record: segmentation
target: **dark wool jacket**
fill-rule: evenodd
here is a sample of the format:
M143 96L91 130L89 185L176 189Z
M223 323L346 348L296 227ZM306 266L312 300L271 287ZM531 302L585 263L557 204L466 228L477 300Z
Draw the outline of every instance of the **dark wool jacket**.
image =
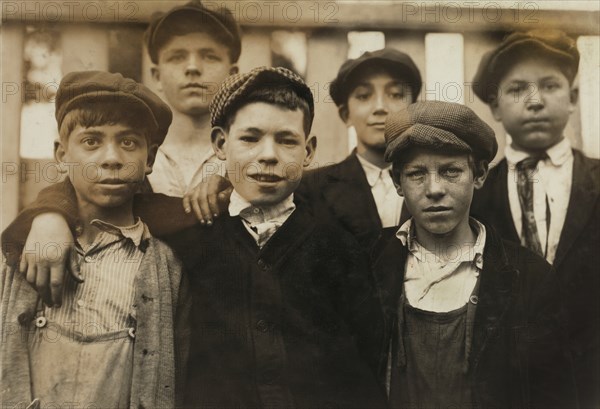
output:
M581 407L600 408L600 160L585 157L579 150L574 150L573 179L567 214L554 261L554 266L560 282L567 314L568 331L576 381ZM472 207L473 216L494 226L502 238L516 243L520 242L510 209L507 182L508 165L505 159L491 170L483 188L476 192Z
M319 220L328 221L336 221L345 229L354 235L365 249L370 249L374 244L381 233L382 227L376 204L364 171L355 151L340 163L314 170L306 173L296 193L296 202L308 203L313 213ZM408 210L403 206L400 225L408 218Z
M385 395L374 377L383 338L383 319L366 256L354 237L339 227L321 224L299 206L263 249L258 248L238 217L220 216L212 227L189 226L194 217L183 212L181 199L157 194L136 196L133 213L143 218L153 235L160 236L178 253L189 273L190 290L193 300L186 403L190 407L239 408L382 408L386 406ZM43 212L60 212L74 229L77 224L77 210L72 192L62 183L43 190L34 205L29 206L3 233L3 242L12 244L5 250L18 251L24 242L34 217Z
M479 290L471 341L471 349L468 355L468 374L472 387L474 402L477 408L569 408L577 406L568 354L562 345L561 312L558 291L558 284L552 269L545 261L526 249L511 243L502 241L494 230L486 226L487 235L483 258L484 263L480 278ZM408 254L407 248L394 236L396 228L388 228L383 231L382 237L376 246L374 272L383 306L386 323L386 341L388 345L396 333L398 324L397 307L403 287L405 267ZM387 347L380 356L380 376L384 380L387 364Z
M352 236L339 228L316 224L308 213L298 207L262 249L258 248L239 217L221 217L209 228L198 225L166 238L183 260L190 273L190 283L195 302L192 313L192 332L188 384L188 404L195 407L238 408L383 408L386 404L385 397L378 385L374 374L382 339L383 324L381 310L366 257Z

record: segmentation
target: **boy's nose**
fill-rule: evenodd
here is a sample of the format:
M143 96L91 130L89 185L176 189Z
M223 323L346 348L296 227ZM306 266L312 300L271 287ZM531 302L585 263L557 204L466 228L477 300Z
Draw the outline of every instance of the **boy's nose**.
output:
M120 153L119 149L111 144L110 144L105 147L104 152L102 159L101 166L104 169L119 169L123 167L123 159Z
M384 94L382 92L381 94L377 94L375 98L374 114L382 114L387 115L389 111L388 106L388 101Z
M425 184L425 194L427 198L432 199L437 199L442 198L445 192L445 188L443 180L437 174L433 173L434 174L430 174L426 177Z
M543 96L540 91L538 86L534 84L531 84L528 90L528 92L525 96L525 102L528 109L533 110L541 110L544 106Z
M278 159L276 149L275 142L265 138L259 146L260 150L258 156L258 161L264 163L277 163Z
M199 58L198 57L194 55L190 55L188 58L186 68L186 75L199 75L201 74Z

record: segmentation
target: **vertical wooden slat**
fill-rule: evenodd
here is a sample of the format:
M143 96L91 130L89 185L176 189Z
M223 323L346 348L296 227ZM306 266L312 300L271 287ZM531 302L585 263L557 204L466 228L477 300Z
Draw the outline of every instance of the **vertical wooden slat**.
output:
M422 96L427 100L437 100L460 103L464 103L464 51L463 38L462 34L450 33L428 33L425 37L426 79L422 92Z
M242 52L238 64L240 72L246 72L256 67L263 66L271 66L271 41L270 30L266 29L244 28L242 40Z
M600 36L580 36L577 42L581 55L579 71L579 104L581 115L581 125L582 149L585 154L591 157L600 158L600 119L598 113L600 110L600 63Z
M106 26L98 25L92 25L74 24L62 26L63 72L67 73L71 71L92 70L108 70L109 66L109 60L108 55L109 51L108 36L108 31Z
M321 30L310 34L308 41L308 53L307 82L315 95L315 119L312 130L312 134L317 136L318 142L317 153L314 162L315 166L322 166L342 160L347 154L347 128L339 117L337 108L329 96L329 84L335 77L340 66L346 59L348 49L345 32L325 30Z
M0 25L0 78L2 78L2 103L0 108L1 136L0 146L2 161L0 197L1 208L0 217L0 229L4 230L18 213L20 181L19 172L19 147L20 115L22 103L22 80L23 60L22 56L23 44L23 25L8 22Z

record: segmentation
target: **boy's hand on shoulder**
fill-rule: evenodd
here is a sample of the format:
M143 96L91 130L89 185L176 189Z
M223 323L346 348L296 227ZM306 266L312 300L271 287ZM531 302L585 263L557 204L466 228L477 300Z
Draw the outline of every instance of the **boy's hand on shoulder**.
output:
M184 209L186 213L194 212L199 221L203 224L211 225L214 217L216 217L227 209L233 188L229 180L222 176L214 174L205 178L194 188L184 195L183 202Z
M79 267L74 246L74 239L68 225L63 216L57 213L44 213L34 219L22 253L19 268L20 273L26 275L26 280L41 296L45 304L51 307L61 305L63 288L66 275L66 271L70 271L76 281L82 282L79 271Z

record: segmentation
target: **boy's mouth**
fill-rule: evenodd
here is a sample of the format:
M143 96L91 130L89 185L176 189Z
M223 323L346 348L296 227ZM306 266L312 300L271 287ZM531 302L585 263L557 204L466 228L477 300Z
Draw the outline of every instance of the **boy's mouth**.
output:
M374 123L369 123L368 126L372 127L378 130L384 130L385 128L385 122L372 122Z
M443 206L430 206L426 208L425 207L424 212L430 213L434 213L450 211L451 209L451 208Z
M207 88L206 86L199 83L188 83L183 86L182 89L193 89L202 90L206 90Z
M550 121L548 119L544 118L533 118L523 121L524 126L525 125L529 125L533 126L540 125L548 125Z
M124 180L111 178L112 179L105 179L98 182L99 184L114 185L120 185L127 184L128 182Z
M272 174L256 174L254 175L249 175L250 178L260 183L276 183L282 181L283 179L282 177Z

